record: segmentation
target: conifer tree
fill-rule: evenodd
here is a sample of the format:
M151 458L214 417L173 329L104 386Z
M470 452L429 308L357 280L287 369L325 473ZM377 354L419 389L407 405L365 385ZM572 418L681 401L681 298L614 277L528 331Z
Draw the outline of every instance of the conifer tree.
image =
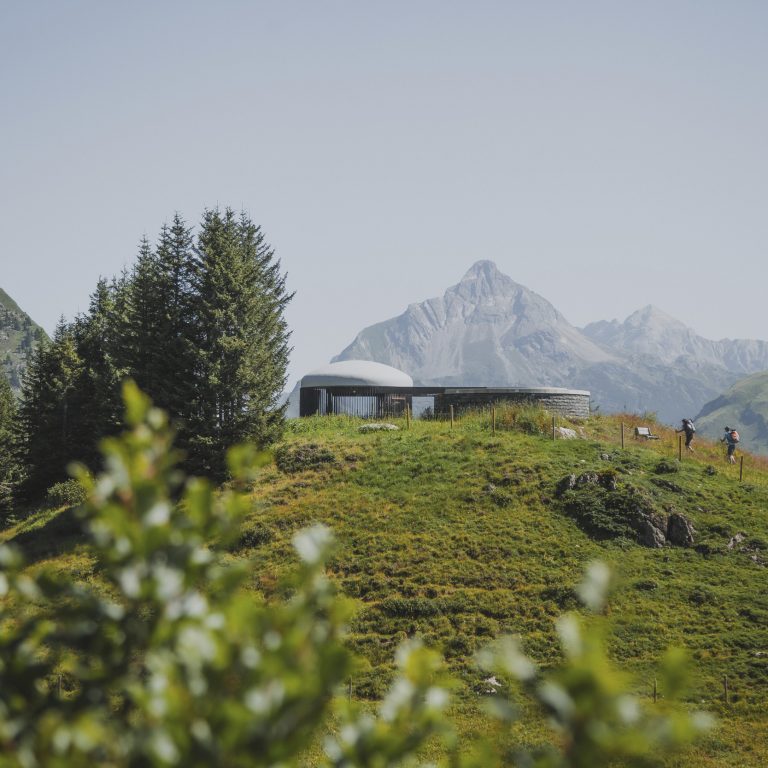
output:
M15 417L16 406L10 384L4 374L0 371L0 513L8 512L12 496L13 487L17 474L17 468L13 448L13 425Z
M73 420L71 444L71 454L91 466L98 461L98 442L102 437L116 433L121 423L120 384L125 372L117 367L113 352L118 343L113 324L114 316L115 295L106 280L100 278L95 291L91 296L88 313L77 317L72 327L77 354L81 362L79 377L75 384L77 395L69 416Z
M111 298L107 314L107 323L109 343L109 350L114 366L122 379L130 375L130 368L129 364L131 355L129 340L130 335L129 316L129 309L131 281L131 272L125 267L119 276L113 277L109 284L109 291Z
M77 414L80 410L78 386L82 371L82 363L77 352L73 328L62 319L58 324L52 343L42 342L33 353L22 380L22 396L16 423L16 437L17 453L25 471L21 491L26 498L38 496L54 483L67 478L66 467L69 462L78 458L77 431Z
M247 440L264 445L278 436L285 410L277 404L285 383L289 334L282 312L292 296L285 292L285 278L280 273L280 265L260 230L243 214L238 218L231 209L205 211L198 239L199 269L196 283L198 303L197 326L198 361L196 409L192 426L194 435L191 442L193 466L221 478L224 471L223 457L228 446Z
M136 264L126 284L124 319L124 332L119 336L125 348L123 367L152 398L176 419L188 420L194 390L195 346L194 318L195 314L194 278L197 259L190 230L177 212L170 224L161 229L157 247L153 250L146 237L142 239Z
M120 361L122 366L144 391L154 398L157 389L155 360L160 353L159 346L160 300L158 289L157 263L147 238L143 237L140 244L137 260L125 286L124 315L117 323L123 325L122 331L123 350Z
M165 225L161 231L154 258L156 283L154 299L158 302L156 310L156 340L155 355L152 363L155 392L151 393L156 403L184 422L189 419L195 388L194 375L196 364L195 321L195 277L197 269L197 257L193 247L193 236L180 215L176 213L170 226Z
M121 380L131 376L178 424L181 444L190 455L190 467L218 478L225 476L225 449L241 441L267 444L279 435L285 411L277 401L285 386L289 335L283 314L290 299L280 265L261 231L247 216L228 209L205 211L196 247L191 232L179 214L161 229L156 249L143 237L134 269L109 283L100 279L87 312L68 325L62 321L51 344L41 344L30 356L16 431L17 452L27 470L23 488L27 496L42 493L54 482L64 478L67 462L77 459L92 465L99 459L96 449L100 438L115 432L119 425L118 391Z

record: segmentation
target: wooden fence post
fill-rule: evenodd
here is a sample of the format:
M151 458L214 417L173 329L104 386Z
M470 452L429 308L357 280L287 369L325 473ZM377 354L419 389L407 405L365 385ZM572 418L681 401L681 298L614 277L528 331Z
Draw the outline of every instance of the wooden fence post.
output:
M743 479L743 473L744 457L745 456L741 455L740 460L740 470L739 477L740 483Z
M495 406L491 406L491 416L492 434L495 435L496 429L496 417Z
M678 459L681 463L682 459L682 435L678 435Z
M451 429L453 429L454 425L454 406L450 404L450 421Z
M625 447L625 431L624 424L625 423L621 422L621 445L622 451Z
M553 415L552 420L552 439L555 440L556 438L556 416Z
M657 687L657 679L658 678L654 677L653 686L653 702L656 703L658 694Z
M407 403L406 404L405 408L406 424L406 429L409 430L410 428L410 410Z
M728 679L726 674L723 678L724 700L725 704L729 704L729 694Z

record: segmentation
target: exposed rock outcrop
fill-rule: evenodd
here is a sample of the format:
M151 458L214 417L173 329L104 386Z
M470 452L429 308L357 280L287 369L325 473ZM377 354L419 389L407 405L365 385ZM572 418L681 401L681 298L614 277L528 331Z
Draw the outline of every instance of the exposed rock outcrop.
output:
M695 531L690 521L682 514L675 512L669 515L667 526L667 540L673 545L685 547L691 547L694 543Z
M695 531L690 521L683 515L673 511L668 515L658 508L653 498L630 484L618 485L616 473L610 472L586 472L579 475L571 474L561 479L556 486L555 493L566 513L573 518L586 533L599 540L621 537L628 538L645 547L660 548L667 544L688 547L694 544Z

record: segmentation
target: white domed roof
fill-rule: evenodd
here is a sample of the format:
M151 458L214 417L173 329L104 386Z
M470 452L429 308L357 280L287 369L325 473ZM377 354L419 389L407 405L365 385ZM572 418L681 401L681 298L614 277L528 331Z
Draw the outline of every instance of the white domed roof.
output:
M329 364L308 373L301 379L301 387L360 386L413 387L413 379L405 373L393 367L376 362L361 360L346 360Z

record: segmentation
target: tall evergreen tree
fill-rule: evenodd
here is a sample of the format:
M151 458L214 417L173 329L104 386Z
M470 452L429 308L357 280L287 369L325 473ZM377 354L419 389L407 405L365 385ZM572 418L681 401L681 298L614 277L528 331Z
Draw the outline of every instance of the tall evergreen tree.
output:
M194 391L195 343L194 325L195 307L194 283L197 259L190 230L177 212L170 226L164 224L154 252L146 238L142 240L136 265L127 283L125 321L126 329L122 337L126 351L126 370L158 405L169 411L175 419L188 420Z
M181 443L190 453L190 467L223 478L225 449L246 439L264 445L279 436L285 411L277 401L285 385L289 335L283 313L293 295L287 293L279 262L261 231L247 216L228 209L205 211L196 247L191 232L178 213L161 231L156 249L144 238L133 270L110 282L99 280L88 310L69 325L61 321L51 344L41 344L30 356L16 428L17 451L27 471L22 490L30 497L65 477L66 464L74 459L94 464L98 439L117 430L119 417L118 384L129 375L180 424Z
M77 317L72 327L76 350L81 363L78 380L74 383L77 394L69 416L73 420L70 449L73 455L90 466L99 461L98 442L103 437L117 432L121 421L120 383L125 372L117 367L113 352L118 343L113 325L115 305L115 294L105 279L101 279L91 297L88 313Z
M0 371L0 513L5 513L9 510L12 497L13 486L17 478L17 464L13 447L13 425L15 417L16 406L10 384L4 374Z
M195 314L195 279L197 271L197 256L194 250L191 231L177 212L174 217L171 225L162 228L155 254L156 274L157 325L156 329L157 339L156 354L153 361L153 377L155 384L155 391L151 393L155 402L181 421L188 421L195 390L194 372L196 367Z
M81 380L82 364L77 351L73 329L61 319L51 343L41 343L33 353L22 382L22 396L16 421L17 453L24 468L24 477L21 489L23 496L30 498L41 494L51 485L66 478L66 465L79 457L77 451L77 414L80 410L78 384Z
M230 445L246 440L267 444L279 434L284 412L277 402L285 384L289 334L282 312L292 296L285 292L285 279L280 273L280 266L262 233L244 214L238 218L232 210L206 210L198 238L199 270L196 283L198 299L197 330L198 353L197 398L192 441L193 467L219 477L224 475L224 453Z
M156 370L156 359L161 353L159 349L159 330L161 313L157 263L148 240L145 236L141 241L136 263L125 286L125 306L124 317L120 319L124 324L122 337L123 341L123 352L121 362L129 375L134 378L141 389L154 397L157 391Z
M257 428L258 439L263 443L269 443L278 438L282 430L286 405L281 405L279 400L285 388L287 378L286 373L291 349L289 345L290 334L284 315L287 306L294 294L286 292L286 276L281 271L280 261L275 258L275 252L266 241L260 227L254 225L243 211L240 216L239 227L240 244L247 263L251 264L258 295L255 317L255 334L259 344L258 361L251 383L251 389L248 395L248 410L251 421Z

